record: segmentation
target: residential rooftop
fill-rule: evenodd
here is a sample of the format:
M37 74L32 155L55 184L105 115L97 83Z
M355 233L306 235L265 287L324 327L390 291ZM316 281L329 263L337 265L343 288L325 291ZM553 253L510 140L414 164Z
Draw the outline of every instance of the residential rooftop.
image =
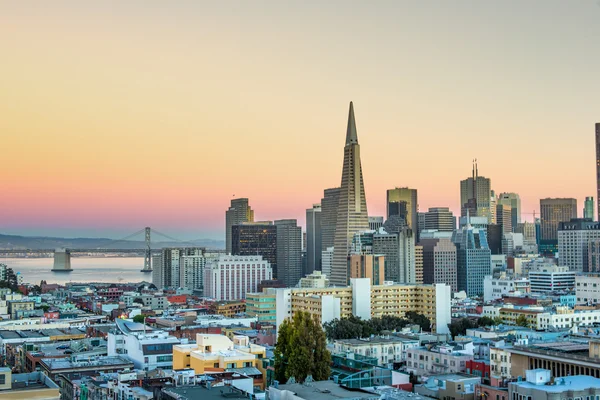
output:
M580 391L592 388L600 389L600 379L585 375L577 375L573 376L569 376L562 378L555 378L555 385L537 385L526 381L518 382L512 382L511 385L515 385L519 387L533 389L553 393L559 393L567 391Z

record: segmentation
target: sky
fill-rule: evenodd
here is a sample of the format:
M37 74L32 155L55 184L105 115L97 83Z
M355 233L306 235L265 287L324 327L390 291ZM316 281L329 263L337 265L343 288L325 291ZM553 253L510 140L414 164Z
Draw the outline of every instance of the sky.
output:
M518 192L524 213L538 212L540 197L577 197L580 215L585 196L595 196L594 124L600 121L600 2L596 0L564 1L284 1L129 1L0 2L0 233L32 235L124 237L146 226L179 238L224 238L224 214L232 197L249 197L257 220L296 218L304 226L306 209L319 202L325 188L339 186L349 100L354 102L369 215L384 215L386 189L404 186L418 189L420 211L443 205L459 212L459 181L471 175L471 161L477 157L480 175L490 177L495 192Z

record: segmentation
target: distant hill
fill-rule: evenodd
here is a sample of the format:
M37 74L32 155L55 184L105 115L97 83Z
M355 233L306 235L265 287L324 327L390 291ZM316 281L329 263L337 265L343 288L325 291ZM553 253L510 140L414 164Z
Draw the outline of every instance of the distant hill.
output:
M0 249L33 249L31 250L42 249L64 248L83 249L108 248L113 249L140 249L145 247L144 241L138 241L132 240L124 241L120 241L107 238L69 238L47 237L8 235L0 234ZM196 246L214 249L224 249L225 245L224 241L209 239L198 239L187 242L152 241L152 248L173 247L187 247Z

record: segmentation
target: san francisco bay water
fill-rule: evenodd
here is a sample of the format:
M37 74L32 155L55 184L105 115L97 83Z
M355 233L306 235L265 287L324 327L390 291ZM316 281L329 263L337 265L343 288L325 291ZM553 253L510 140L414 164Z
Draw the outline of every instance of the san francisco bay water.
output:
M0 262L6 265L22 275L25 283L39 284L41 280L51 283L64 284L70 282L90 282L121 283L146 281L151 282L152 274L139 272L143 267L144 259L140 257L102 257L98 258L86 257L71 257L72 272L52 272L53 258L0 258Z

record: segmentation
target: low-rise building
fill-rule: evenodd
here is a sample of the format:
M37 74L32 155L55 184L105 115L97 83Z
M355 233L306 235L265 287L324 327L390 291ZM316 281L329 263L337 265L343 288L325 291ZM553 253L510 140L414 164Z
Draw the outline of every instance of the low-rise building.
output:
M407 339L392 336L390 337L376 337L364 339L350 339L336 340L334 343L334 353L347 353L358 354L362 356L377 358L379 366L393 367L394 363L406 362L407 358L406 351L407 349L419 347L419 340Z
M196 344L177 345L173 347L173 370L193 369L196 374L203 374L209 372L222 372L248 368L256 368L261 367L259 360L266 357L266 348L261 346L250 343L248 336L235 336L231 341L227 336L214 334L197 334L196 339ZM254 384L264 387L264 374L263 380L258 382L256 380Z
M451 373L442 375L430 376L423 385L415 385L414 390L415 393L442 400L452 399L457 400L474 400L475 386L481 382L481 378L466 374Z
M505 295L514 294L525 294L530 292L530 283L528 279L524 278L495 278L492 276L486 276L484 280L484 301L487 302L500 299Z
M30 373L13 374L10 368L4 367L0 369L0 399L56 400L60 400L60 390L58 385L46 375L38 371Z
M153 331L142 324L129 322L121 319L117 319L115 329L108 336L108 356L120 356L124 357L132 362L136 369L147 371L155 369L172 369L172 353L173 346L180 343L179 339L163 331Z
M214 314L222 315L226 317L232 317L238 314L246 312L246 303L243 301L226 301L222 302L215 302L211 304L210 310Z
M303 288L325 288L329 286L329 280L325 274L320 271L313 271L311 274L301 278L299 282L298 287Z
M93 359L80 361L65 359L42 359L39 364L41 372L48 376L51 380L56 381L58 375L73 377L74 376L78 377L95 375L101 372L115 372L126 369L132 369L134 365L131 361L121 356L106 356L104 357L97 357Z
M576 311L567 307L556 307L556 312L554 313L546 312L537 314L536 329L544 330L550 328L570 328L574 326L590 326L600 324L600 310L588 310Z
M593 305L600 304L600 274L589 274L585 275L577 275L575 279L575 291L576 299L578 304L591 304Z
M538 368L526 371L526 381L510 382L508 386L509 399L553 400L564 399L597 399L600 395L600 379L593 377L581 375L570 376L553 380L550 370Z
M415 348L407 349L407 371L412 372L417 375L424 375L428 376L443 373L462 373L466 372L467 361L473 360L472 349L470 355L465 349L465 344L461 344L460 346L448 345L435 346L430 349L424 348Z
M248 293L246 297L246 314L256 318L258 323L261 324L276 326L276 297L274 293Z
M552 265L546 263L542 263L529 270L529 276L531 293L548 293L558 291L569 291L574 289L575 285L575 281L576 271L570 271L568 267Z

